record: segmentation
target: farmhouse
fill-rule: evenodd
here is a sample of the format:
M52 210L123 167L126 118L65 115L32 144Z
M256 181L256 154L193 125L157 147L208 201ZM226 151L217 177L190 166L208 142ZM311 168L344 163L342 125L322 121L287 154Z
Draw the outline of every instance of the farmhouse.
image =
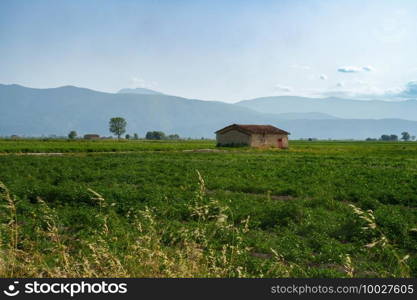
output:
M265 147L288 148L288 135L291 133L270 125L249 125L233 124L215 132L218 146L241 146L245 145L253 147Z
M101 137L97 134L85 134L84 137L84 139L98 139Z

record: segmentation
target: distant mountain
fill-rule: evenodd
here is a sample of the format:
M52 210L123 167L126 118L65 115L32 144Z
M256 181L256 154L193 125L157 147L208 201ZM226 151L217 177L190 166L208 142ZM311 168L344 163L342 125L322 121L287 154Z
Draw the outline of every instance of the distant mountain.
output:
M184 137L214 137L214 131L232 123L253 124L270 124L291 132L291 138L309 138L307 137L342 139L363 139L369 137L378 137L382 134L399 134L404 130L413 135L417 135L417 122L398 119L385 119L379 120L361 119L339 119L320 111L317 106L312 112L291 112L280 114L262 113L241 105L222 103L224 102L195 100L159 94L153 95L147 94L115 93L106 93L70 86L46 89L39 89L29 88L17 85L0 85L0 136L9 136L14 134L22 136L61 135L67 135L70 130L76 130L80 136L86 133L95 133L108 136L108 122L111 117L120 116L126 118L128 125L127 132L131 134L136 132L143 137L148 130L161 130L167 133L176 133Z
M90 133L97 133L103 135L109 135L108 124L110 118L116 116L124 117L128 122L128 133L138 132L142 137L148 130L160 130L170 133L176 133L188 137L214 137L214 131L233 122L242 123L259 122L263 120L263 114L259 113L247 108L221 102L194 100L165 95L115 94L99 92L83 88L69 86L47 89L38 89L28 88L17 85L0 85L0 136L13 134L31 136L36 136L52 134L65 135L71 130L76 130L79 134Z
M252 109L264 113L282 114L283 113L303 113L318 112L328 114L340 118L370 119L397 118L411 120L417 120L417 100L398 101L394 102L375 100L354 100L335 98L311 98L292 96L278 96L276 97L267 97L241 101L235 104L237 105Z
M290 113L282 113L274 115L280 120L296 120L300 119L307 120L323 120L334 119L338 119L338 118L328 114L316 112L298 113L292 113L288 112Z
M401 132L406 131L413 135L417 135L417 122L399 119L381 119L377 120L373 119L331 119L329 120L283 120L278 123L280 127L292 133L291 134L290 138L299 138L340 139L365 139L369 137L374 138L378 138L383 134L395 134L401 137Z
M132 89L128 88L125 88L118 91L119 94L135 94L152 95L162 95L162 93L150 89L142 88L136 88Z

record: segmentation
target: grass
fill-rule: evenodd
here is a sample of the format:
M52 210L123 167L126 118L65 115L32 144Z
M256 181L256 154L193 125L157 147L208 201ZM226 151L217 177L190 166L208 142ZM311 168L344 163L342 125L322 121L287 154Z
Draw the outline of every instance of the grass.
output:
M121 152L144 151L158 151L181 150L201 148L214 148L214 144L212 141L202 140L181 141L171 140L162 140L158 141L144 140L97 140L88 140L78 139L74 140L60 139L22 139L18 140L10 139L0 139L0 152L7 153L69 153L73 152L77 153L88 152Z
M0 152L15 152L0 156L0 201L3 206L0 211L0 277L230 277L417 277L417 143L351 142L310 142L292 141L290 150L261 150L245 148L220 148L221 152L197 152L188 150L215 148L213 141L150 142L138 141L76 141L0 140ZM67 152L62 156L44 156L18 155L22 152ZM118 149L119 153L104 153L109 149Z

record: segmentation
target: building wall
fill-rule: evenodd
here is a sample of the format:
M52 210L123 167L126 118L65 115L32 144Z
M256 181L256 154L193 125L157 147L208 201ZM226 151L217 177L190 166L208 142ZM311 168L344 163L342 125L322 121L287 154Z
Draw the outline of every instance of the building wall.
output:
M217 144L221 146L224 145L249 145L250 143L250 136L237 130L231 130L224 133L217 133L216 136Z
M278 139L282 138L282 148L288 148L288 136L284 134L264 134L266 135L260 134L252 134L250 142L250 146L255 147L278 147Z
M91 134L86 134L85 136L84 134L84 139L99 139L100 137L99 135Z
M264 135L260 134L256 134L248 135L237 130L231 130L224 133L220 133L216 134L216 138L217 142L220 146L225 145L249 145L253 147L278 147L278 139L282 138L282 148L288 148L288 136L284 134L266 134Z

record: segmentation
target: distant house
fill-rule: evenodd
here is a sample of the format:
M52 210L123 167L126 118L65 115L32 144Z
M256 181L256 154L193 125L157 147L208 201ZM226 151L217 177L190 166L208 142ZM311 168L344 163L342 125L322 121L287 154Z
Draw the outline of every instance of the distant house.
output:
M237 146L242 145L254 147L265 147L288 148L288 136L290 133L286 131L270 125L249 125L233 124L215 132L218 146Z
M84 137L84 139L95 140L93 139L98 139L101 137L97 134L85 134Z

